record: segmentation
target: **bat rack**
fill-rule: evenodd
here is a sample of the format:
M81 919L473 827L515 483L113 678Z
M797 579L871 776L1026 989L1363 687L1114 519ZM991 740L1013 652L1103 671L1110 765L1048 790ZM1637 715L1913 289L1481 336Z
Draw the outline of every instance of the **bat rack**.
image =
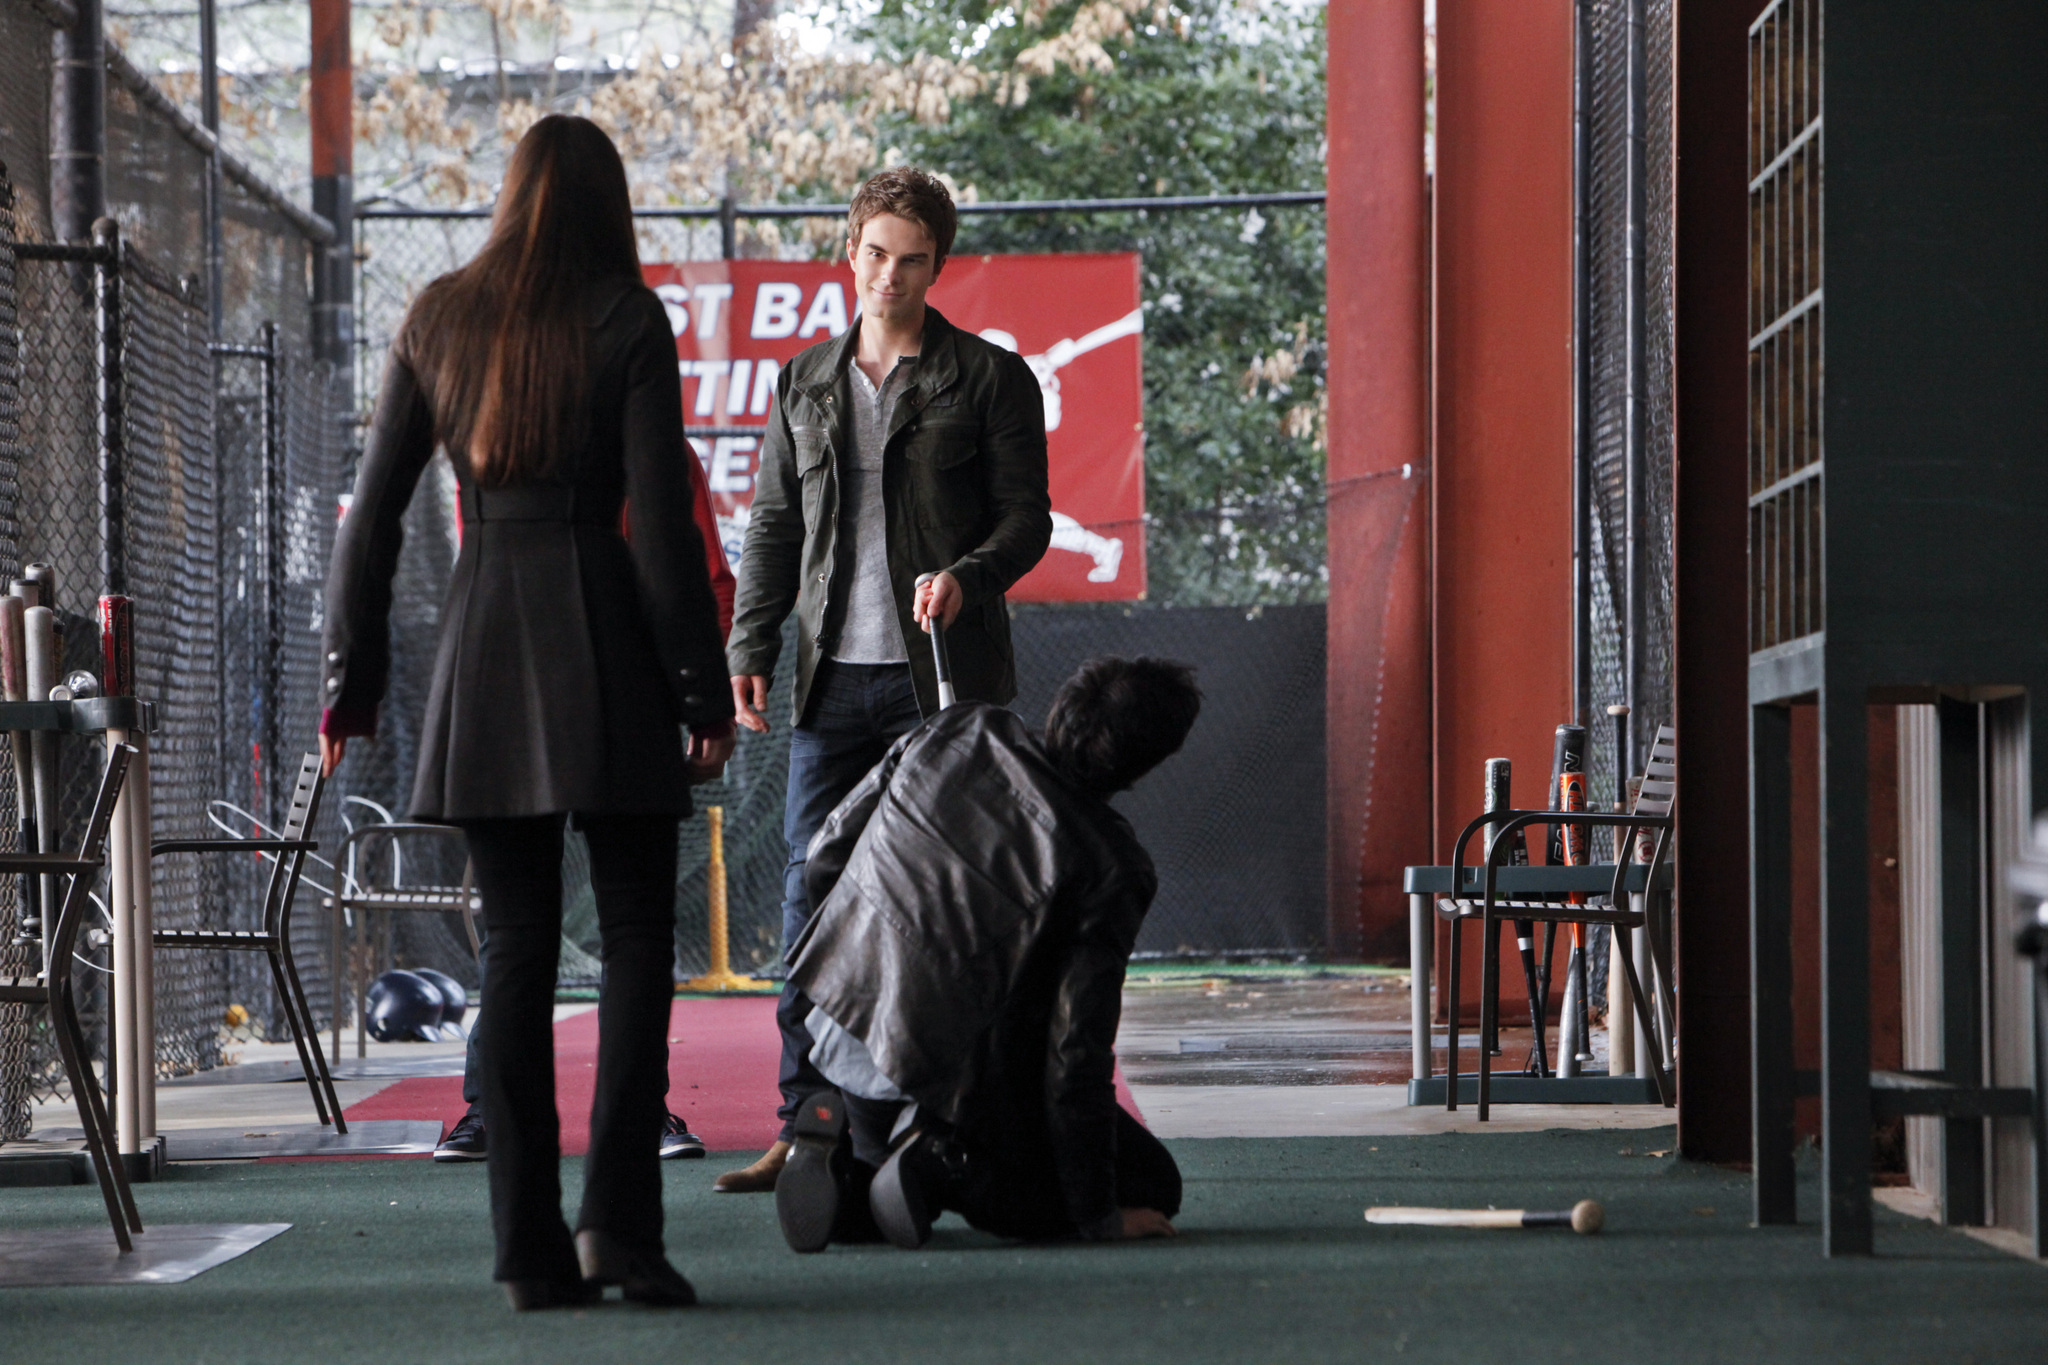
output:
M157 704L131 695L64 701L0 702L0 733L24 732L82 736L111 748L124 742L137 748L114 811L107 852L109 939L112 959L106 1086L117 1133L117 1145L131 1180L153 1180L163 1172L165 1145L155 1126L155 1049L151 877L151 793L148 736L158 728ZM46 852L65 847L61 828L44 838ZM54 884L42 888L41 905L58 903Z
M1436 916L1432 904L1438 896L1477 894L1479 868L1464 867L1465 884L1454 887L1455 868L1444 866L1408 866L1403 885L1410 902L1412 1075L1408 1091L1409 1106L1444 1106L1449 1077L1435 1075L1431 1010ZM1496 1068L1490 1079L1491 1104L1663 1104L1647 1047L1639 1047L1637 1075L1614 1075L1583 1068L1575 1075L1530 1076ZM1568 892L1604 897L1613 887L1614 865L1597 863L1581 866L1502 866L1496 870L1496 890L1502 899L1553 899ZM1650 913L1667 913L1672 883L1670 864L1664 863L1651 883L1644 865L1632 869L1626 890L1657 902ZM1477 1103L1477 1073L1459 1074L1459 1103ZM1648 989L1646 956L1637 968Z

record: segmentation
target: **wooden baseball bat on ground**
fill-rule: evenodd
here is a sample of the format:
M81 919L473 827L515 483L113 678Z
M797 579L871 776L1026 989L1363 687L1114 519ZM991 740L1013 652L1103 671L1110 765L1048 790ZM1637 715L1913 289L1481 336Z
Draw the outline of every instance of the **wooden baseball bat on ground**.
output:
M1599 1232L1604 1222L1604 1211L1597 1201L1586 1198L1567 1210L1548 1211L1515 1209L1460 1209L1392 1206L1375 1206L1365 1210L1365 1220L1373 1224L1479 1228L1515 1228L1568 1227L1581 1234L1588 1235Z

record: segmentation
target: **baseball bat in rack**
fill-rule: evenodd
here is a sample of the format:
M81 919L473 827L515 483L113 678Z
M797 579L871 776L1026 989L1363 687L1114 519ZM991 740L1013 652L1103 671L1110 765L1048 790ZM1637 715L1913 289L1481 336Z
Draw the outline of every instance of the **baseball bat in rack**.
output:
M1539 1076L1547 1075L1543 1010L1537 987L1537 973L1533 942L1534 922L1529 920L1517 920L1515 924L1518 948L1524 973L1532 1026L1532 1051L1524 1070ZM1512 765L1508 758L1494 758L1486 761L1485 809L1490 812L1512 809ZM1508 857L1509 865L1523 866L1529 862L1523 830L1517 829ZM1488 826L1485 832L1485 845L1490 852L1498 826ZM1491 1053L1498 1055L1498 1039L1488 1040Z
M1584 926L1570 925L1570 948L1566 965L1566 986L1561 1011L1557 1074L1566 1078L1579 1075L1579 1063L1590 1058L1589 1041L1586 1035L1583 962ZM1584 809L1584 771L1586 732L1582 726L1561 723L1554 733L1553 760L1548 807L1553 810ZM1584 832L1553 823L1549 829L1548 860L1552 865L1584 863ZM1547 1008L1552 931L1547 932L1543 960L1545 1003ZM1578 806L1567 807L1567 793L1576 789Z
M1463 1209L1395 1206L1375 1206L1365 1210L1365 1221L1372 1224L1496 1229L1566 1227L1585 1236L1599 1232L1604 1224L1604 1210L1596 1200L1583 1199L1567 1210L1487 1209Z

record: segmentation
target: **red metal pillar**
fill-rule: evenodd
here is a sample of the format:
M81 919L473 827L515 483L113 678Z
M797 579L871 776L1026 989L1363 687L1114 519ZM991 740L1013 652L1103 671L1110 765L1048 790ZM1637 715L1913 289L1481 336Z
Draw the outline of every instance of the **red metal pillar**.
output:
M1329 563L1327 710L1328 905L1332 948L1341 955L1402 962L1407 954L1406 903L1399 883L1404 865L1434 861L1430 855L1430 677L1428 595L1427 326L1427 203L1423 161L1424 39L1422 0L1358 0L1329 7L1328 93Z
M313 332L317 357L346 367L353 344L352 307L353 262L352 221L352 142L353 132L350 0L311 0L310 113L313 211L333 223L337 240L315 261Z
M1678 812L1676 975L1683 1054L1679 1076L1679 1150L1692 1159L1733 1162L1750 1158L1748 735L1746 373L1747 234L1746 179L1746 31L1762 0L1687 0L1677 7L1676 243L1675 704L1683 788Z
M1436 862L1448 857L1448 841L1480 807L1485 759L1503 755L1514 762L1516 805L1538 805L1546 791L1554 726L1572 719L1572 462L1573 0L1451 0L1438 6L1434 252L1434 641ZM1502 978L1504 1018L1520 1018L1521 975L1508 969ZM1466 976L1465 1011L1476 1012L1479 972ZM1503 960L1514 961L1511 936Z

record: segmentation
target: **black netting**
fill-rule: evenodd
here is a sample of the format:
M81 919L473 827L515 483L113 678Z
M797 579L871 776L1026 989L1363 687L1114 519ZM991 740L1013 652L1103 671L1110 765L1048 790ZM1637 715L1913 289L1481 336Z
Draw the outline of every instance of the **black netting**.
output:
M1586 40L1579 59L1588 66L1585 275L1587 323L1581 356L1589 422L1582 438L1590 496L1587 514L1589 593L1580 617L1587 636L1588 768L1590 801L1601 806L1617 800L1617 767L1637 773L1656 728L1673 718L1674 382L1674 33L1672 0L1595 0L1586 8ZM1629 168L1631 9L1641 13L1642 176L1632 185ZM1630 702L1634 751L1618 766L1614 731L1605 707ZM1591 946L1591 997L1604 1006L1608 956L1605 931L1596 928ZM1641 293L1634 295L1628 244L1632 214L1643 224ZM1632 540L1639 602L1631 621L1629 583ZM1632 476L1638 491L1633 529L1628 508ZM1631 374L1630 345L1639 345L1639 367ZM1630 679L1630 632L1637 656Z
M1591 494L1588 512L1589 599L1582 607L1589 647L1587 768L1592 799L1602 805L1616 800L1614 734L1603 708L1633 699L1635 750L1625 767L1637 772L1657 726L1672 720L1673 374L1673 29L1671 0L1596 0L1588 7L1587 44L1580 59L1590 65L1586 205L1586 275L1588 328L1581 360L1587 386L1588 428L1582 437ZM1640 8L1644 23L1644 155L1640 213L1644 229L1642 293L1631 308L1628 42L1630 8ZM1636 675L1632 689L1629 674L1629 496L1631 407L1642 441L1633 461L1640 492L1634 536L1640 597ZM1641 361L1632 396L1629 357L1632 327L1641 333Z
M34 559L54 565L65 667L100 669L95 606L108 572L101 521L100 352L103 330L120 355L116 466L125 494L117 541L135 607L137 691L158 704L159 727L150 744L155 834L186 838L274 822L300 753L312 746L318 718L318 605L353 418L344 378L310 359L309 239L264 196L224 187L220 348L204 286L207 159L188 130L114 78L108 86L107 200L122 241L118 313L101 313L94 295L99 266L80 260L19 259L16 243L48 243L48 26L24 6L0 9L0 148L14 180L0 175L0 579ZM240 1003L260 1027L280 1022L266 967L251 954L156 953L157 1070L171 1075L218 1062L226 1007ZM158 925L255 928L267 869L258 859L159 858L151 871ZM25 1130L30 1100L63 1090L53 1056L19 1010L0 1011L0 1138ZM62 844L76 838L102 763L96 741L59 739ZM296 949L318 1014L324 1015L327 938L312 888L301 899ZM82 1004L95 1050L104 1046L106 949L83 953ZM0 882L0 972L33 968L34 947L16 947L20 888ZM17 808L12 744L0 743L0 844L16 844ZM338 830L331 803L320 838Z
M1021 606L1012 613L1020 691L1012 707L1036 728L1060 685L1084 660L1101 655L1154 655L1194 664L1205 696L1202 715L1185 748L1156 774L1116 800L1156 863L1160 889L1137 944L1139 953L1152 956L1319 954L1329 942L1325 911L1325 611L1321 605L1252 608L1172 608L1116 605Z
M1018 710L1036 725L1057 683L1082 659L1099 653L1162 653L1201 665L1211 702L1175 780L1133 796L1133 811L1162 871L1162 891L1141 948L1152 953L1316 953L1327 945L1323 810L1323 608L1168 609L1019 607L1013 623L1021 673ZM723 806L731 952L734 969L759 975L779 972L782 881L787 855L781 823L787 764L788 668L778 673L768 736L743 733L724 782L698 789L698 804ZM416 728L432 661L432 630L451 555L446 460L436 459L413 506L395 592L393 677L377 743L346 771L351 790L402 814L410 790ZM485 241L489 222L478 216L359 217L358 222L358 400L372 405L388 347L411 302L428 281L465 263ZM682 826L678 902L678 970L692 975L708 966L706 884L709 844L701 816ZM565 871L563 982L595 980L597 933L584 850L572 836ZM399 958L474 980L466 945L454 920L422 915L400 929ZM688 220L640 218L638 224L646 259L683 260L716 255L716 226Z

